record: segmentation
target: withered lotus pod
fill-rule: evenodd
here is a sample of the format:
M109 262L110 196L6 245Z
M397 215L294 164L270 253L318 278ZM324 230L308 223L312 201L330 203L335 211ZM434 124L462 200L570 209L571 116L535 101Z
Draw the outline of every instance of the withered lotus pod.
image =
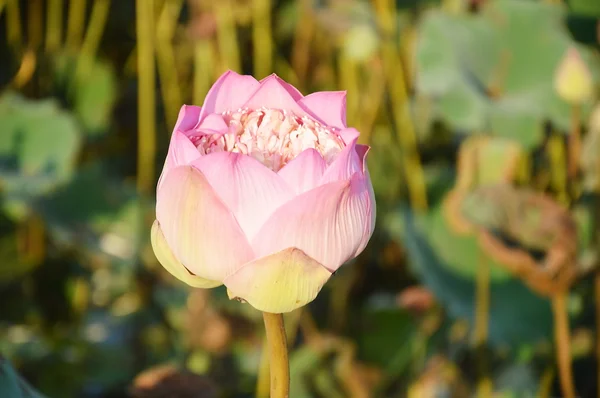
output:
M480 246L487 256L496 261L540 295L550 296L567 291L578 275L577 260L577 227L571 214L559 204L547 196L526 188L517 188L509 184L503 183L477 187L470 191L462 190L454 190L447 196L445 204L448 221L454 229L463 233L476 233Z

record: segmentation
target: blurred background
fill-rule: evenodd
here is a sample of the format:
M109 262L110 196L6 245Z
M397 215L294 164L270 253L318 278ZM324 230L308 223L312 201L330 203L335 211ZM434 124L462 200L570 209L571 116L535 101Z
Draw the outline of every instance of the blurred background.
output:
M223 288L192 291L159 266L148 241L154 214L155 186L181 104L200 104L211 85L227 68L262 78L274 72L306 93L321 90L348 90L348 123L362 131L361 142L373 146L368 163L377 199L377 228L365 252L338 271L311 305L285 316L291 352L292 398L383 397L431 398L446 397L567 397L571 378L578 397L597 397L600 351L600 257L600 104L597 100L600 74L600 1L596 0L33 0L0 0L0 396L108 398L255 397L264 334L261 314L249 306L229 301Z

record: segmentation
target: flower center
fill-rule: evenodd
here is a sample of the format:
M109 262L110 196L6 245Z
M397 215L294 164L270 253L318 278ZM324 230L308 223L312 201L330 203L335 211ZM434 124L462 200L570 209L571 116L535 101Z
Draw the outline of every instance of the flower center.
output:
M255 110L244 109L224 112L222 116L230 129L224 134L205 135L197 138L194 143L201 154L225 151L242 153L253 157L268 167L275 171L279 170L303 151L310 148L317 150L329 165L345 145L336 129L324 126L315 120L307 116L298 116L289 111L277 109L267 109L263 108Z

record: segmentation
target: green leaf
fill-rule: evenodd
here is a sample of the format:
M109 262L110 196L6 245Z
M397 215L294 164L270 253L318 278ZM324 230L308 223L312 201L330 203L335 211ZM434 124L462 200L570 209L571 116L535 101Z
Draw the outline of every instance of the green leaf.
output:
M83 126L88 133L95 135L106 132L111 121L111 116L116 100L116 79L112 67L107 63L98 60L91 65L89 75L77 81L75 86L74 103L74 109Z
M456 83L460 82L461 78L457 65L458 61L454 43L451 35L460 24L460 20L439 12L434 11L427 14L421 23L419 37L416 52L416 60L417 68L416 85L420 91L434 95L444 94Z
M433 209L431 214L417 214L405 207L398 210L404 219L404 231L401 235L412 267L420 279L435 295L438 300L447 310L452 317L465 318L473 323L475 303L475 277L479 250L475 243L453 237L446 231L436 229L445 225L438 219L441 210ZM519 280L497 269L497 265L488 260L492 272L490 289L491 305L489 314L490 342L495 345L509 344L514 346L523 343L537 342L551 338L552 322L552 315L549 301L535 294Z
M569 9L575 14L580 15L600 18L600 3L596 0L569 0L568 3Z
M0 284L6 284L15 281L34 270L34 269L41 264L37 261L28 261L24 259L23 253L18 253L17 240L17 236L14 234L8 234L6 235L0 236Z
M481 265L481 252L475 235L462 236L453 231L447 223L442 210L441 206L432 209L430 213L422 217L423 227L429 239L431 247L448 268L455 274L474 280L477 272L477 268ZM510 274L497 263L488 259L487 261L491 269L490 276L492 281L504 281L511 278Z
M55 79L66 93L69 103L87 135L97 136L107 132L111 122L111 117L117 98L117 79L111 64L103 60L95 58L87 58L81 59L77 56L69 54L59 54L54 58Z
M375 309L366 307L362 315L361 326L355 329L359 350L359 357L368 362L383 366L397 365L396 369L388 369L396 373L402 370L397 367L403 365L399 363L392 363L391 359L398 357L397 353L401 352L410 356L409 352L404 351L404 348L409 346L406 343L416 331L416 325L409 314L396 308L389 308ZM403 358L409 360L406 355L402 355ZM408 364L403 362L404 365Z
M486 121L487 106L485 98L468 85L460 84L448 91L440 97L437 106L437 110L441 119L449 125L454 127L471 131L480 131L484 129Z
M293 352L290 358L290 396L301 398L311 398L312 395L306 381L306 375L316 368L319 364L322 358L323 354L315 350L312 346L304 345Z
M8 92L0 97L0 182L6 198L5 207L17 205L21 208L26 208L34 198L69 180L75 167L77 154L81 145L79 130L72 116L59 108L58 104L52 99L33 101L16 94Z
M18 171L24 176L47 175L53 175L59 178L69 177L73 170L75 158L80 144L79 132L72 116L61 110L56 102L52 99L36 101L27 100L16 94L7 93L0 98L0 156L5 158L14 157Z
M500 100L490 110L489 118L490 128L494 135L515 140L524 148L529 150L540 144L543 137L543 120L542 116L538 114L537 110L527 106L527 100L522 101L514 100Z
M529 149L540 144L542 136L541 131L543 121L548 120L563 131L569 131L570 107L557 97L553 86L555 70L569 47L574 46L578 48L583 58L593 71L598 61L593 59L590 49L577 46L570 36L564 24L565 8L542 2L514 0L499 0L492 2L486 2L480 13L460 16L445 14L441 9L428 12L420 26L416 53L417 77L416 86L420 93L436 100L439 118L454 129L477 131L483 126L493 135L516 139ZM591 104L584 104L582 118L587 118ZM484 107L476 101L477 96L489 100ZM598 80L598 73L593 77Z
M70 245L79 244L90 250L107 253L117 259L127 261L135 256L141 244L149 238L148 230L143 226L142 219L144 208L140 198L136 194L134 187L107 176L98 164L81 171L71 182L47 196L36 201L35 206L44 218L57 241Z

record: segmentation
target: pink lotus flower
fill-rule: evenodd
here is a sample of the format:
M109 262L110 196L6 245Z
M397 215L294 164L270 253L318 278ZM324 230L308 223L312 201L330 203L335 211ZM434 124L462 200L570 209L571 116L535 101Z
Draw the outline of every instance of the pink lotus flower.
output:
M242 299L261 311L276 313L289 312L312 301L333 272L364 249L372 234L375 222L375 202L366 163L368 147L356 143L359 133L345 124L345 92L319 92L306 96L274 74L260 81L228 71L211 88L202 107L183 106L173 133L167 158L157 188L156 220L152 229L152 242L155 253L162 265L176 277L194 287L210 288L226 284L230 298Z

